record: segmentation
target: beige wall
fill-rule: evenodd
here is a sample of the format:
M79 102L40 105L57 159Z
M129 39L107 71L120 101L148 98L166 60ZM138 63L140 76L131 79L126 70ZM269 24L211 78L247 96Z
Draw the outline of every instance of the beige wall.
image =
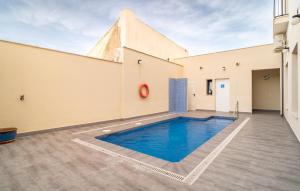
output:
M166 59L170 58L171 60L174 58L188 56L187 50L181 47L174 42L152 28L140 20L130 11L124 10L121 14L120 20L121 32L121 38L122 46L128 47L160 58Z
M134 13L128 10L123 10L120 14L120 16L116 23L112 27L99 41L91 50L87 55L99 58L113 60L122 61L122 57L119 53L120 48L125 47L131 48L166 60L168 59L173 60L174 58L188 56L187 50L177 44L162 34L156 31L152 28L137 18Z
M111 28L97 43L87 54L89 56L97 58L115 61L120 61L119 48L120 50L121 45L120 32L120 28L118 25L119 22L117 21Z
M300 55L300 21L296 24L292 25L292 24L295 19L292 19L292 16L296 14L297 8L300 9L300 0L289 0L288 6L289 8L289 20L287 34L287 39L289 50L283 50L284 60L284 80L285 84L284 89L284 115L293 130L299 141L300 141ZM293 90L293 83L295 83L295 78L292 76L297 73L298 75L298 94L297 96ZM293 105L292 100L296 100L295 99L299 100L297 106ZM299 66L296 72L293 67L296 63ZM292 107L298 107L298 112L293 111ZM292 54L297 50L298 54ZM299 59L295 59L296 56Z
M256 70L252 72L252 105L253 109L268 110L280 110L280 70L278 69L271 69L269 70Z
M169 62L134 50L128 48L124 48L124 59L122 81L123 94L122 109L123 118L131 117L155 113L168 111L169 107L169 94L168 96L169 87L168 89L169 78L174 78L182 76L183 67L177 64ZM149 97L145 99L140 98L138 92L138 88L141 83L146 83L149 85L150 93ZM141 64L137 64L138 60L141 60Z
M189 57L176 59L175 61L184 65L184 76L188 78L188 87L189 109L194 110L194 109L215 110L215 90L213 91L213 95L206 95L206 79L214 79L213 84L215 83L215 79L219 79L226 78L230 79L230 110L233 111L235 107L236 102L239 101L239 108L241 112L252 112L252 70L268 69L275 68L280 68L281 55L273 52L273 45L264 45L253 47L240 49L209 54ZM236 62L240 63L240 65L236 67ZM195 98L191 95L195 93ZM222 67L227 69L223 71ZM199 70L201 66L203 70Z
M28 132L81 124L138 116L168 111L168 79L182 76L183 66L127 48L123 48L124 59L124 63L113 62L35 47L3 41L0 41L0 85L1 89L0 100L0 127L4 127L13 126L18 128L20 132ZM145 83L149 84L150 90L150 94L148 98L144 99L139 98L138 88L141 83ZM19 100L19 96L25 94L25 99L23 102ZM137 64L138 59L142 60L142 64Z
M8 42L0 41L0 109L0 127L16 126L20 132L26 132L87 123L115 119L120 118L121 114L121 64L112 62L65 53L22 45ZM18 99L21 94L25 94L25 101L22 102Z

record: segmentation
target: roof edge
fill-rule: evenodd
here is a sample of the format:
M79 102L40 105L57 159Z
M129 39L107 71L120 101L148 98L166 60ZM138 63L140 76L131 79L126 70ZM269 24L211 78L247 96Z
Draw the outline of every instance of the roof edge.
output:
M122 62L116 62L112 60L107 60L94 57L78 54L64 51L52 49L51 48L47 48L34 45L33 45L22 43L10 41L8 40L0 39L0 42L8 43L17 45L22 46L29 47L33 48L40 49L48 51L60 53L65 54L81 57L93 59L98 60L114 63L118 64L122 64Z
M213 52L201 54L189 56L183 57L174 58L174 60L178 60L186 58L190 58L195 57L208 55L212 54L223 53L227 52L236 51L240 50L253 48L265 46L269 46L275 44L273 43L268 43L266 44L262 44L258 45L250 46L239 48L226 50Z
M183 67L183 65L179 63L174 62L163 59L164 58L157 57L153 55L143 52L140 51L135 49L124 46L122 48L126 49L139 53L152 57L158 59L172 64L177 65L181 67Z

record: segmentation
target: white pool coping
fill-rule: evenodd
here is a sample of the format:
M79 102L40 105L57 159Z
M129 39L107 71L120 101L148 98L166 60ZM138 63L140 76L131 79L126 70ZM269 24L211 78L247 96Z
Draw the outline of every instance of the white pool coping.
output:
M154 119L170 116L175 115L177 114L166 114L168 115L164 115L153 117L151 117L147 118L134 121L132 121L124 123L116 124L102 127L98 128L91 129L77 132L71 134L75 135L82 134L94 131L102 130L113 127L124 125L133 124L138 125L140 125L136 123L140 123L140 122Z
M184 176L178 174L152 165L127 156L123 155L117 153L104 148L100 146L89 143L78 138L72 139L72 141L82 145L109 155L113 157L118 157L135 165L137 165L146 169L164 176L174 180L176 180L186 184L191 185L202 175L209 166L218 156L232 140L246 124L250 120L249 116L235 129L215 148L191 171L188 175ZM95 131L101 129L112 127L113 126L106 126L106 127L94 129L89 130L76 133L78 134L86 132ZM128 124L135 123L141 121L148 120L146 119L142 120L131 122L125 123L123 124ZM122 124L112 125L117 126ZM168 116L167 114L163 116ZM154 118L159 118L158 116ZM168 114L171 115L173 114Z

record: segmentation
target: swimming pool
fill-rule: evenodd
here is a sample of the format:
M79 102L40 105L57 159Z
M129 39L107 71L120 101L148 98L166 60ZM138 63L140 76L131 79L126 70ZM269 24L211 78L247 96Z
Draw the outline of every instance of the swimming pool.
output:
M178 162L180 161L196 149L214 136L223 129L232 123L233 123L234 119L229 117L210 117L205 119L184 117L175 118L158 122L132 129L107 135L96 137L97 139L111 143L136 151L171 162Z

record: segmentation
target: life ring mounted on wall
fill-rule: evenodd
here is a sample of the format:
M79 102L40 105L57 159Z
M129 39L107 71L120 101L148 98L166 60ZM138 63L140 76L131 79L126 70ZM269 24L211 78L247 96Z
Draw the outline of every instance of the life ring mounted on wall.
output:
M149 89L148 85L146 84L141 84L139 87L139 96L143 99L147 98L148 97L150 92Z

